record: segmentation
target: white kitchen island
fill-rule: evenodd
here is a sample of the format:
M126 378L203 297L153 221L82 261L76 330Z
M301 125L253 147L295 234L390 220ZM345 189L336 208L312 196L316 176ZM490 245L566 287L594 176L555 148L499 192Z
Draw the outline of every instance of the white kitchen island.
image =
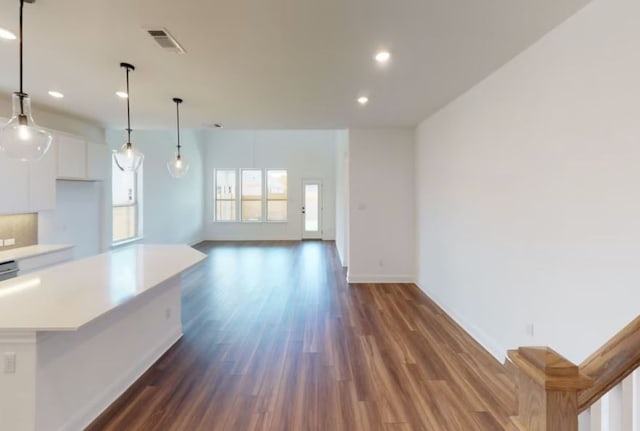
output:
M0 283L0 431L57 431L82 429L104 410L168 349L181 337L181 273L204 259L206 255L185 245L137 245L52 267Z

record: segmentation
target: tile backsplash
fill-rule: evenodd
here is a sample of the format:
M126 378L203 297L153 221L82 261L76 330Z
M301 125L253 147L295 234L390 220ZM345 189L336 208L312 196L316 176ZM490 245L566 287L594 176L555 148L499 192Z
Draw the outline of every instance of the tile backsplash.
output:
M37 214L0 215L0 240L5 241L9 239L15 239L15 244L7 246L0 245L0 251L9 249L37 244L38 233L37 228Z

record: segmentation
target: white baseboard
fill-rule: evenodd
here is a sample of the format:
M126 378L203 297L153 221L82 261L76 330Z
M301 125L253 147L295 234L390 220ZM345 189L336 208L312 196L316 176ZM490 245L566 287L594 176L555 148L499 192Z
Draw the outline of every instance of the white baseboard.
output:
M416 285L435 303L443 310L477 342L499 362L503 364L507 356L507 349L483 331L463 317L459 313L440 302L435 298L425 289L416 282Z
M73 431L84 429L114 402L137 380L170 348L182 337L183 333L179 331L169 335L163 342L151 351L137 363L132 365L129 370L125 370L121 376L111 384L106 387L84 406L79 406L76 412L58 431Z
M401 274L355 274L347 273L347 282L350 283L414 283L415 279L413 275Z

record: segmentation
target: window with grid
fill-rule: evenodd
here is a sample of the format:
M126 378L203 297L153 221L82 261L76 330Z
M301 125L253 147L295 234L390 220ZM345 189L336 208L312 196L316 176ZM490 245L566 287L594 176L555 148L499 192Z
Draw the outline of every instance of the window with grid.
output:
M141 173L142 167L138 168L138 172L122 171L113 160L112 165L112 242L116 243L133 239L139 236L139 187L138 175Z
M261 222L263 219L263 186L262 169L243 169L241 172L241 218L242 222Z
M236 169L217 169L215 172L215 220L222 222L231 222L237 220L237 209L236 174Z
M287 221L287 170L266 170L267 192L266 200L267 212L267 221L280 222Z

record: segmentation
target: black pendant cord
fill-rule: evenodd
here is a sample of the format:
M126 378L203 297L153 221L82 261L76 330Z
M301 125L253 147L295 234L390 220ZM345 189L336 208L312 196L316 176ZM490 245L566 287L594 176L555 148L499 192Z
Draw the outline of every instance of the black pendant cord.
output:
M128 125L127 129L128 137L127 143L131 146L131 131L130 106L130 97L129 78L129 74L130 70L129 67L125 66L126 70L126 76L127 98L127 117Z
M130 71L136 70L134 66L128 63L123 62L119 65L126 70L126 76L127 112L127 147L129 148L132 146L131 141L131 130L132 132L131 126L130 103L130 94L129 75Z
M181 156L180 152L181 150L180 137L180 121L179 106L180 102L176 102L177 122L177 157L179 160Z
M183 100L179 98L174 98L173 100L176 104L176 108L177 128L177 159L180 160L181 158L181 153L180 132L180 114L179 107Z
M19 83L20 87L19 92L20 103L21 115L24 115L24 99L25 95L23 89L23 16L24 0L20 0L19 35L20 39L19 43L20 61L19 69L20 67L20 74Z

